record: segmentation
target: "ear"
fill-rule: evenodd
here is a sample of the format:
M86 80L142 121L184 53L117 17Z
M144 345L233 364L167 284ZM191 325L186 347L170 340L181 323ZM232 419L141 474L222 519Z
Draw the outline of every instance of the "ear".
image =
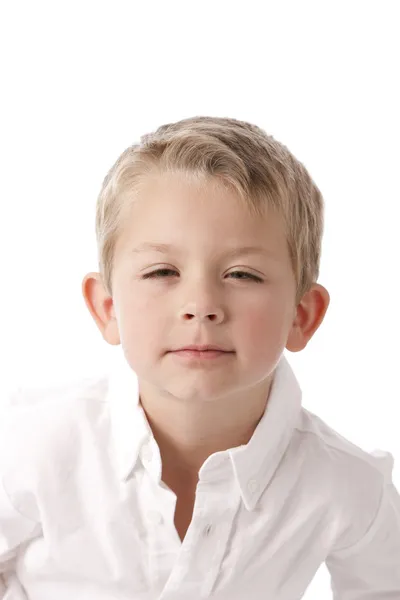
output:
M82 282L82 293L87 307L105 341L112 345L119 345L121 342L112 297L108 295L105 289L100 273L91 272L86 275Z
M328 291L321 285L315 283L303 297L297 307L296 316L294 321L287 341L286 348L292 352L297 352L303 350L322 322L328 308L330 301L330 297Z

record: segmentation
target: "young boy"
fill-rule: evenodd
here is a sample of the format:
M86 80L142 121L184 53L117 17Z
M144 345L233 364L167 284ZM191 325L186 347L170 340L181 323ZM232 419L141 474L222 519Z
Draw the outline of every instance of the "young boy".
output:
M97 207L96 224L100 272L87 274L82 283L83 298L106 343L122 347L120 363L106 375L51 389L25 391L15 398L1 424L0 561L4 584L3 598L39 600L180 600L212 598L216 600L293 600L301 598L322 563L329 569L334 600L396 600L400 598L400 497L392 481L393 456L387 452L367 453L339 435L315 415L302 407L300 387L283 351L302 351L323 321L330 296L318 280L323 220L323 197L305 168L283 145L254 125L228 118L195 117L161 127L122 154L104 180Z

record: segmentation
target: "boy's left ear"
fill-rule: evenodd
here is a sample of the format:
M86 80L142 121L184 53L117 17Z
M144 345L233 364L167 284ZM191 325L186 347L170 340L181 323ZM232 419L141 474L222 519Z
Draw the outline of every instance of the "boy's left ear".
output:
M309 291L304 295L297 307L297 313L287 340L286 348L292 352L297 352L303 350L322 322L328 308L330 301L330 296L327 290L321 285L316 283L311 286Z

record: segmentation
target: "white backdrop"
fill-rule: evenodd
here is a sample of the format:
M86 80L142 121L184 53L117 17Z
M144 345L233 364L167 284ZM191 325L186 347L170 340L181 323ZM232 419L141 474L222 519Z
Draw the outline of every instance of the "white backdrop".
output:
M80 285L86 272L98 269L94 228L96 198L104 176L120 153L142 135L163 123L199 114L234 117L255 122L283 143L306 165L324 195L326 207L320 282L330 291L331 303L323 323L303 353L287 354L303 388L304 405L368 452L376 448L391 451L395 457L394 482L400 489L399 284L399 59L400 54L398 2L381 0L374 2L229 2L117 1L21 2L13 0L0 8L1 79L0 114L1 189L0 250L1 356L0 403L14 387L41 386L97 373L107 367L119 349L106 345L84 303ZM331 598L327 572L322 566L306 595L306 600Z

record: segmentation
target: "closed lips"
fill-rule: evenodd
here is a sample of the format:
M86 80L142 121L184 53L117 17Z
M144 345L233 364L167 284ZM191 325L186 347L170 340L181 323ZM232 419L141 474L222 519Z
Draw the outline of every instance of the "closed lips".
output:
M179 348L174 351L185 351L183 350L192 351L205 352L209 351L230 352L232 351L230 351L218 346L200 346L190 345L188 346Z

